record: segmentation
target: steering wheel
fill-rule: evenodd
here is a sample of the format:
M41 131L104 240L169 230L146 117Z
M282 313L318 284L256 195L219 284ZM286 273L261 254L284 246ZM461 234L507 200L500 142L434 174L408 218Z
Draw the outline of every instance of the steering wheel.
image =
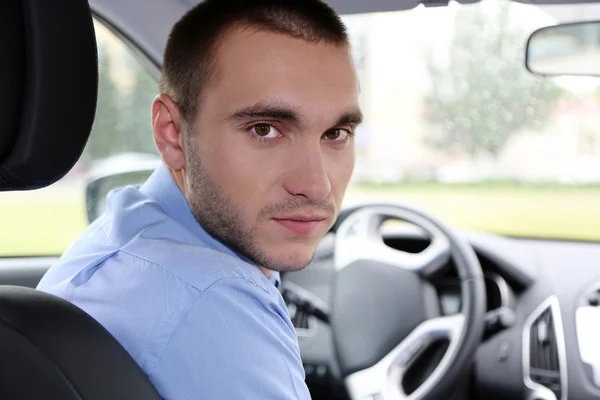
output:
M351 398L355 400L428 400L447 398L460 375L470 364L482 337L485 317L486 295L483 274L474 250L446 224L425 212L410 206L398 204L371 204L355 208L341 217L336 230L334 258L337 271L334 282L331 309L331 329L339 368ZM429 246L420 253L411 253L394 249L384 244L380 228L383 222L394 219L409 222L424 230L431 239ZM454 261L460 281L461 309L457 315L444 316L440 314L438 297L430 279L449 262L451 257ZM438 365L416 389L406 390L403 385L416 361L428 356L426 350L443 341L448 345Z

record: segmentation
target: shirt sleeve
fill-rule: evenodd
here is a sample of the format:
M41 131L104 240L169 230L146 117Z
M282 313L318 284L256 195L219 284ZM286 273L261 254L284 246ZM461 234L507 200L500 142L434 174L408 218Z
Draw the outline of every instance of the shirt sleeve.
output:
M310 396L304 380L304 371L299 353L297 338L282 309L285 305L270 294L244 278L226 278L218 281L200 294L196 302L183 317L160 355L148 370L150 378L161 395L166 399L181 400L185 399L236 400L309 400Z

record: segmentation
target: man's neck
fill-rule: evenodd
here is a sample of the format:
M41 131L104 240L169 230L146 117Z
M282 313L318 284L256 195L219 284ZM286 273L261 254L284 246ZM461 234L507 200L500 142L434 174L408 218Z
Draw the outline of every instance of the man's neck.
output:
M259 267L259 268L264 275L268 278L271 276L272 271L262 267Z
M175 171L171 169L167 169L172 178L185 196L185 186L183 176L184 178L184 172L183 170ZM265 268L259 266L260 271L268 278L270 278L272 271Z

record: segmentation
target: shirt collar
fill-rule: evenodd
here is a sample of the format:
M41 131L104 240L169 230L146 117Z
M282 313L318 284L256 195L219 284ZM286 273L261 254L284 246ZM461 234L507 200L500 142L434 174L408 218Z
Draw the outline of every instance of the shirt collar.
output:
M196 219L191 210L188 202L184 195L167 170L164 164L161 164L151 175L141 187L140 191L158 202L165 212L168 215L184 226L193 234L203 241L207 245L216 250L236 257L250 264L255 265L246 257L233 251L222 243L211 236L200 224ZM280 287L281 281L280 275L278 271L273 271L268 278L278 289Z
M268 278L274 285L275 287L279 289L281 285L281 280L280 273L277 271L271 271L271 273L269 277Z

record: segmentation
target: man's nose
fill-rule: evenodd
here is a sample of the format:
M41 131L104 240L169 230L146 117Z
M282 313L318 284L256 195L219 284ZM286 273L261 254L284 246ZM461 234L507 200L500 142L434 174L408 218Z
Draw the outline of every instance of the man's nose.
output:
M287 161L284 167L286 171L284 185L286 190L292 195L305 197L312 201L319 201L325 199L330 194L331 188L331 184L327 172L320 143L318 144L306 143L301 146L297 146Z

